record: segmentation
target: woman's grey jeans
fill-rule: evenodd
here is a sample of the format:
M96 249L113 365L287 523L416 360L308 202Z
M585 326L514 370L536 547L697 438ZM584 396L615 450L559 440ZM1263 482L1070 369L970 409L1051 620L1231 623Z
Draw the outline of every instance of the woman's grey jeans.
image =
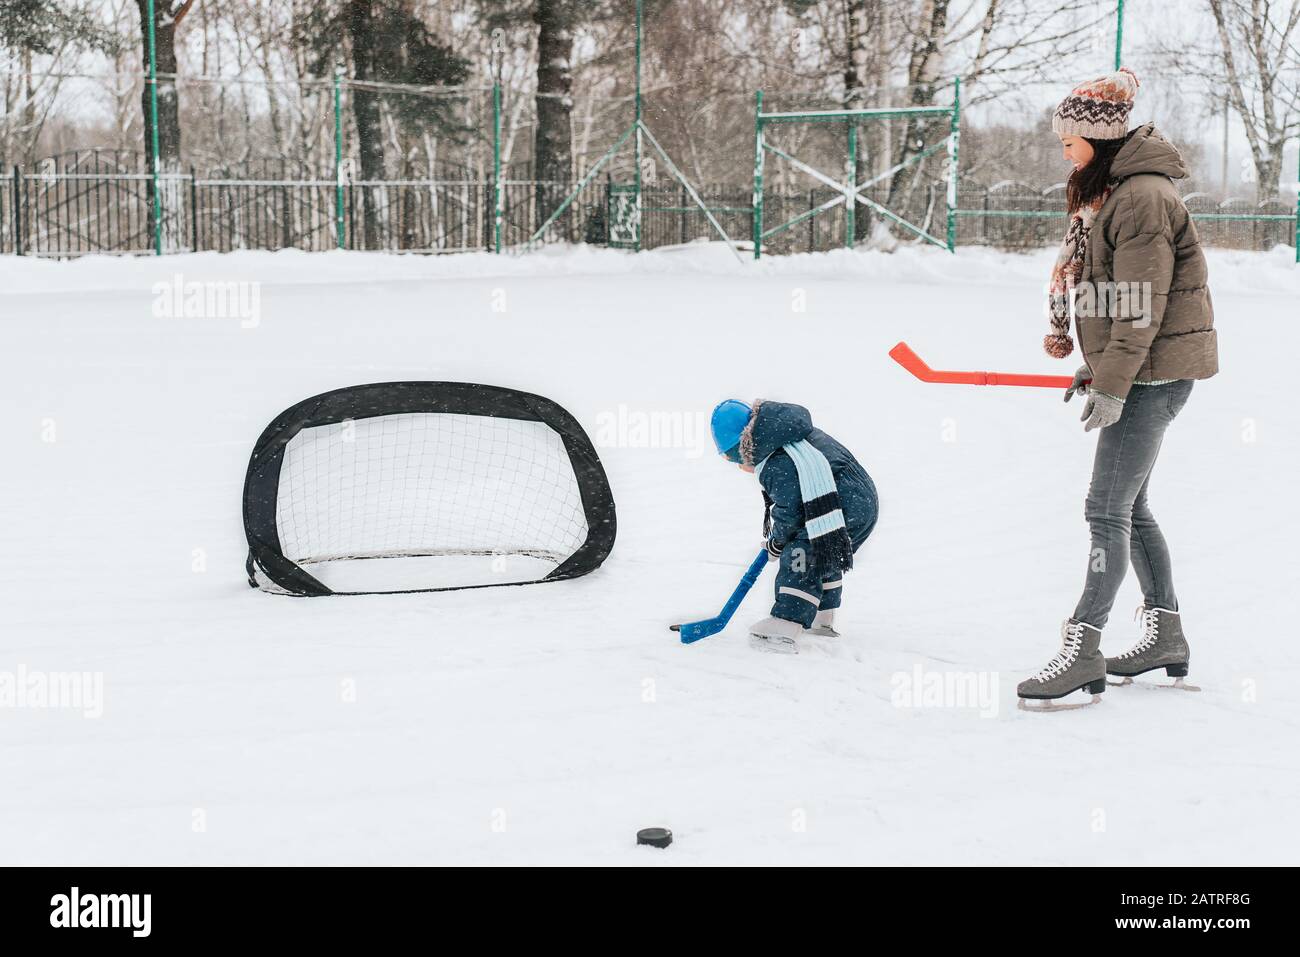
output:
M1084 512L1091 530L1091 549L1084 592L1073 615L1075 620L1103 629L1131 558L1147 606L1178 611L1167 544L1148 505L1148 484L1167 428L1187 402L1194 381L1180 380L1162 385L1134 385L1129 391L1120 420L1099 433L1090 488Z

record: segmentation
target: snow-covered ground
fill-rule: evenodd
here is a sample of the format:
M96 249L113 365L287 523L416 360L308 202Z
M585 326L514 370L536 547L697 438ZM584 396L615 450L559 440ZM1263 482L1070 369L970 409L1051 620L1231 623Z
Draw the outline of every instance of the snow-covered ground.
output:
M887 349L904 338L934 367L1070 373L1041 354L1042 294L1051 252L1018 257L981 250L816 255L738 264L724 248L707 246L637 255L581 249L512 257L411 258L358 254L246 254L60 263L0 258L4 539L0 557L0 674L102 673L102 717L71 709L0 706L0 863L768 863L1298 863L1293 807L1300 798L1300 672L1294 594L1300 575L1295 389L1300 271L1285 248L1266 254L1209 252L1224 373L1198 386L1165 443L1151 499L1171 543L1199 694L1111 688L1098 707L1048 716L1015 711L1015 683L1050 657L1082 583L1088 542L1082 512L1094 441L1054 391L922 385L888 360ZM308 600L261 594L244 584L240 491L251 443L281 409L331 387L398 379L476 380L543 393L572 411L598 440L618 506L619 540L603 569L578 581L495 590ZM694 428L726 396L796 400L859 455L881 489L881 523L847 581L840 642L809 642L797 657L750 650L743 627L767 610L768 576L724 634L685 648L666 625L715 613L759 543L761 505L754 481L700 448ZM258 282L243 319L155 317L156 284L182 281ZM904 699L904 677L973 676L992 692L984 704ZM676 447L630 447L637 436L610 426L654 414L687 427ZM1112 654L1132 643L1139 595L1130 575L1102 644ZM668 852L632 846L637 827L669 825L677 840Z

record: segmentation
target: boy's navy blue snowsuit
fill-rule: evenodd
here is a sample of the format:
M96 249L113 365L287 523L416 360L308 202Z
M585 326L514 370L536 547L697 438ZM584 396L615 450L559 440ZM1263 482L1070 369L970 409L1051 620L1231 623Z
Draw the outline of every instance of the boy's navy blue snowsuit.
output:
M872 532L878 518L878 502L875 484L862 466L842 444L812 425L810 411L799 405L767 401L755 404L755 411L747 430L750 434L741 445L742 464L755 465L766 461L759 478L768 507L764 527L770 543L782 553L775 586L776 596L772 616L810 626L817 611L838 608L842 600L842 571L826 571L810 567L811 550L803 512L803 501L796 466L782 446L805 439L826 457L832 469L847 530L855 553Z

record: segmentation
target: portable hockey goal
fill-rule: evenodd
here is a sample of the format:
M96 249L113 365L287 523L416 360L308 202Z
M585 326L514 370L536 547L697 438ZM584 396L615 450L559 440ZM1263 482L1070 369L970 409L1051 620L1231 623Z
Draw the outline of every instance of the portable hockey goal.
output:
M250 585L269 591L303 596L445 590L573 578L596 569L611 550L616 530L614 505L604 470L586 433L572 416L555 403L538 395L471 383L403 382L362 385L326 393L298 403L279 415L262 433L251 457L244 489L244 523L249 546L247 569Z

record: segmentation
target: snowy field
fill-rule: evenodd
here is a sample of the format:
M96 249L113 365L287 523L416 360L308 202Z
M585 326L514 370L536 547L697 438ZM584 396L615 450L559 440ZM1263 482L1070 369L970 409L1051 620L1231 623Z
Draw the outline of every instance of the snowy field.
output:
M1088 541L1082 508L1094 442L1055 391L922 385L885 355L904 338L934 367L1069 374L1041 353L1043 289L1051 252L1016 257L977 249L828 254L739 264L717 245L639 255L580 249L519 258L269 253L58 263L0 258L6 549L0 554L0 673L102 673L102 716L35 706L0 708L0 864L470 863L501 864L1300 864L1293 809L1300 796L1300 667L1294 599L1300 576L1295 375L1300 272L1290 253L1209 252L1223 373L1196 388L1167 439L1152 487L1152 505L1170 541L1199 694L1112 687L1098 707L1049 716L1016 711L1015 683L1047 662L1082 586ZM251 444L276 413L333 387L397 379L472 380L540 392L571 410L598 442L618 507L618 543L603 569L578 581L481 591L310 600L268 595L246 587L239 497ZM743 633L770 603L771 569L724 634L684 648L666 625L716 612L761 541L757 483L703 449L703 417L721 397L797 400L862 459L881 490L881 523L846 582L841 641L808 642L798 657L757 654ZM153 286L181 279L259 282L256 314L238 318L156 318ZM903 700L903 677L976 676L991 694L985 702ZM1133 643L1139 592L1130 574L1102 643L1111 655ZM673 447L651 447L609 424L655 414L688 427ZM636 829L671 826L677 841L667 852L633 846Z

